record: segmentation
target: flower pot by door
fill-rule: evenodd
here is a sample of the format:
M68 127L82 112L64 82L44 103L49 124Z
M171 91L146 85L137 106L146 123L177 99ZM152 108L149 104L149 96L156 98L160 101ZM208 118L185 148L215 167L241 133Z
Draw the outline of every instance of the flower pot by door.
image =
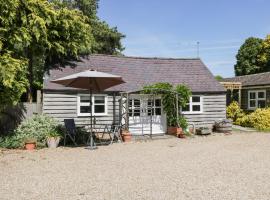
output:
M59 144L60 140L60 137L49 137L51 138L47 138L47 144L49 148L57 148Z
M25 143L25 149L28 150L34 150L36 147L36 143L34 142L29 142Z
M130 132L128 131L123 131L122 133L122 137L124 142L130 142L132 138L132 136Z
M177 132L177 127L168 127L167 129L167 133L171 135L175 135Z

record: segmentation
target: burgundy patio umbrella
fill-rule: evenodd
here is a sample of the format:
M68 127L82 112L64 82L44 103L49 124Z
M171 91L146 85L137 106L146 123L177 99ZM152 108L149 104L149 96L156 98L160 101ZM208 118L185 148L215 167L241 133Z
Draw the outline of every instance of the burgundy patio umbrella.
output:
M100 72L93 70L88 70L81 72L77 73L53 80L51 82L63 85L66 87L71 87L76 88L85 89L89 90L89 94L90 100L89 104L90 108L90 144L89 149L95 149L97 148L93 140L93 132L92 103L92 93L95 92L100 92L113 86L118 85L124 83L124 82L121 76L113 75L108 73Z

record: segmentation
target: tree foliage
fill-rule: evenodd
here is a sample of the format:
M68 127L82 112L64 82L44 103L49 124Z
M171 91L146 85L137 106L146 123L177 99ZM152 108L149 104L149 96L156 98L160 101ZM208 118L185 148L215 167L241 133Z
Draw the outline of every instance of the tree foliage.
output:
M0 17L0 57L8 52L9 57L18 61L18 69L22 69L26 67L28 84L27 90L28 96L28 102L32 100L33 87L37 87L41 88L44 74L50 69L64 66L71 61L76 60L78 56L91 53L120 54L123 49L120 39L124 37L115 27L111 28L107 23L100 20L97 16L98 0L11 0L7 1L1 0L0 5L1 16Z
M19 100L21 96L26 90L27 84L28 86L28 82L26 78L26 73L27 61L22 59L18 59L12 58L12 56L8 53L10 52L7 52L0 55L0 114L5 108L5 107L9 105L16 104Z
M75 9L69 9L65 7L60 7L53 3L46 0L12 0L8 1L0 1L0 8L1 12L0 21L0 40L1 44L0 55L4 55L8 51L11 58L17 60L18 69L23 69L26 63L27 80L29 81L28 87L29 101L31 101L32 88L35 82L36 81L41 83L44 72L49 69L49 66L57 67L62 66L68 61L77 58L79 54L91 52L92 42L93 38L90 25L87 23L88 17L84 16L83 13Z
M224 78L220 75L216 75L215 78L217 81L222 81L223 79Z
M62 3L62 5L70 9L77 9L81 11L84 15L88 17L88 22L91 27L92 27L92 32L94 39L93 47L92 49L93 53L106 54L112 55L112 54L116 55L121 53L124 49L121 42L121 39L125 37L122 33L118 32L117 27L110 27L106 22L99 19L97 15L98 4L98 0L56 0L61 3Z
M259 56L259 61L263 68L263 71L268 72L266 71L270 71L270 35L267 35L266 39L263 41L262 46L261 54Z
M258 56L260 53L262 48L263 40L259 38L249 37L251 38L246 39L244 43L240 48L237 55L236 56L237 62L235 66L234 67L236 76L252 74L262 72L263 70L263 68L260 64L259 59L258 61Z

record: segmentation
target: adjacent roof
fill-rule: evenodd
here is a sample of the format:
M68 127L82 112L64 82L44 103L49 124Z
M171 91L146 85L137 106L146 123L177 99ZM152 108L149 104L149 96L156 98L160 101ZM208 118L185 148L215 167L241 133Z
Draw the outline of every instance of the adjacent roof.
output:
M253 86L266 85L270 85L270 72L266 72L264 73L253 74L251 75L240 76L229 78L225 78L221 81L224 82L241 82L243 87L248 86Z
M126 83L107 89L106 91L140 91L144 86L159 82L168 82L172 84L184 84L190 87L193 92L223 92L225 91L222 85L218 82L200 59L185 59L163 58L154 58L132 57L119 56L97 55L90 55L80 60L80 62L76 62L76 67L75 68L68 66L61 70L52 70L48 73L51 75L46 76L44 82L44 90L74 90L74 88L67 88L55 83L49 82L52 80L89 69L95 69L95 70L121 76Z

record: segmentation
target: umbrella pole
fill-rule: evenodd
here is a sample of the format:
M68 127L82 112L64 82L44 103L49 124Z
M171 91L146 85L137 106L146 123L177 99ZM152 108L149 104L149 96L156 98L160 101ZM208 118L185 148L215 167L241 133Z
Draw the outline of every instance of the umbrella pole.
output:
M92 112L93 112L92 108L93 110L92 93L92 89L91 86L89 91L90 91L89 97L90 95L90 145L88 149L92 150L97 149L97 148L94 141L93 136L93 117Z

